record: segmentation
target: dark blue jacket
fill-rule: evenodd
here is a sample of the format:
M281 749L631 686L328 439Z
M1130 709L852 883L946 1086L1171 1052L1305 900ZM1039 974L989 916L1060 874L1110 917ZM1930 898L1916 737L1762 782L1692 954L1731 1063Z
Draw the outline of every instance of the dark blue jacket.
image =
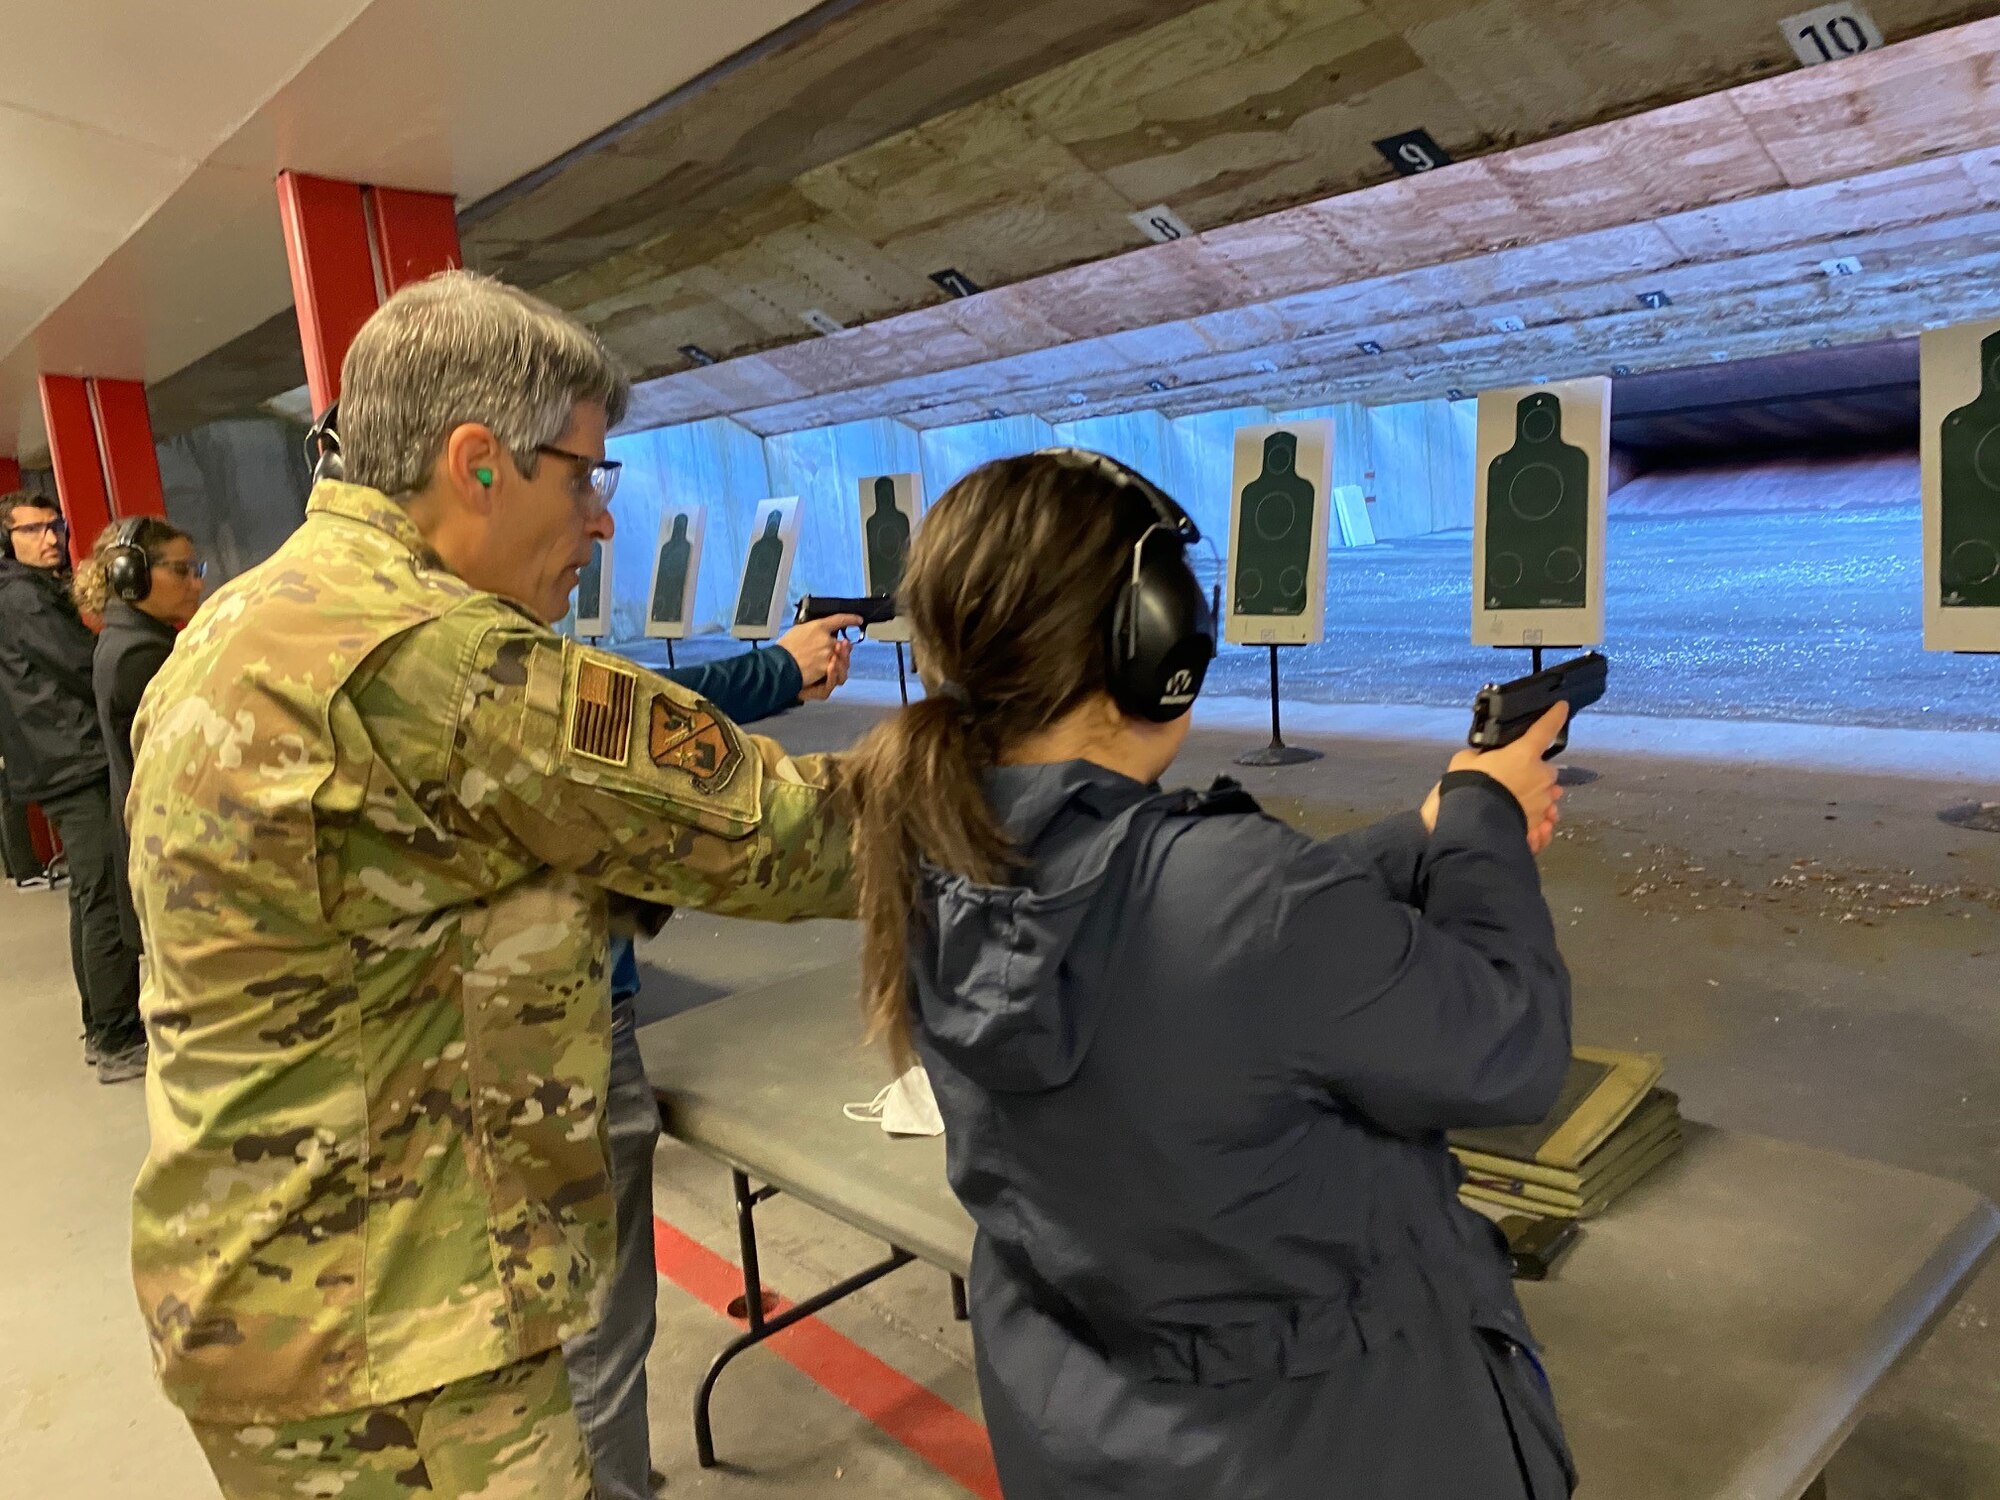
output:
M736 724L747 724L779 713L798 703L804 685L801 670L790 653L775 645L724 657L705 664L668 670L660 674L703 697ZM618 933L611 942L611 992L614 1003L635 997L641 988L633 938Z
M1570 1493L1568 1456L1494 1228L1458 1203L1446 1127L1536 1120L1554 1103L1569 1056L1569 988L1516 803L1484 777L1445 795L1434 836L1412 814L1322 843L1258 812L1245 794L1165 794L1084 762L996 771L988 795L1027 863L1018 884L995 888L928 871L911 962L920 1049L944 1114L951 1183L978 1225L971 1299L983 1404L1008 1500L1291 1500L1549 1500Z

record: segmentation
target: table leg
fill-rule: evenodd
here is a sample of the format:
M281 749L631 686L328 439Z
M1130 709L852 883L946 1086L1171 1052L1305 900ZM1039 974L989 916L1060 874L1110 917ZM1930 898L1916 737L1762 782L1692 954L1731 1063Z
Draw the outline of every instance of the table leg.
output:
M710 1402L715 1385L723 1369L742 1352L850 1295L915 1259L909 1252L892 1246L890 1256L811 1298L767 1319L760 1317L757 1324L726 1346L718 1355L698 1387L694 1404L694 1422L698 1460L702 1468L713 1468L717 1463L710 1419Z
M732 1169L732 1179L739 1234L739 1243L745 1290L745 1318L752 1331L760 1330L764 1323L763 1294L754 1221L754 1206L774 1194L775 1190L768 1188L753 1191L746 1173Z
M969 1319L965 1279L953 1273L950 1278L953 1314L955 1320L963 1322Z

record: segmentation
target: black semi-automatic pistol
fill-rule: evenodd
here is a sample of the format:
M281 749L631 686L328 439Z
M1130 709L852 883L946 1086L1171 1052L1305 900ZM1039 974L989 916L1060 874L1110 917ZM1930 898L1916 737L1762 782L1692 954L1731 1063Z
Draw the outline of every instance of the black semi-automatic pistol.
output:
M860 616L863 627L886 623L896 618L896 601L894 595L875 595L860 597L846 597L806 594L799 601L794 623L804 623L841 615Z
M1544 757L1551 759L1567 747L1569 728L1578 712L1602 699L1607 683L1608 661L1602 654L1593 652L1504 684L1489 684L1481 689L1475 702L1468 744L1476 750L1493 750L1514 742L1559 701L1569 704L1569 718Z

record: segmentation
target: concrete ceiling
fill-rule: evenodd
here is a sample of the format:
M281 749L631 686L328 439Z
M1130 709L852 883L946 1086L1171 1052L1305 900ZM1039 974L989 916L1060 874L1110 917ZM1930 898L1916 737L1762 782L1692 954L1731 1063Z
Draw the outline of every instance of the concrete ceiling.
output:
M1213 231L836 334L644 384L631 422L642 427L724 414L766 434L885 414L925 427L1030 412L1061 421L1148 407L1175 414L1234 405L1407 400L1534 378L1755 357L1829 341L1870 342L2000 310L2000 19L1916 39L1842 64L1797 72ZM1829 274L1825 261L1857 259L1855 275Z
M687 344L723 360L821 343L803 315L821 311L852 328L945 302L931 274L954 268L985 288L1012 288L1063 268L1113 260L1146 241L1127 214L1164 201L1199 231L1385 184L1393 171L1373 142L1421 126L1458 159L1489 156L1799 68L1779 25L1800 0L1009 0L834 0L783 40L670 94L605 137L463 214L467 262L538 290L592 324L641 376L688 368ZM261 401L301 379L290 324L278 317L154 390L155 421L168 432ZM1988 14L1985 0L1867 0L1892 43ZM1516 242L1547 237L1550 226L1517 200ZM1659 170L1635 144L1627 164L1642 179ZM1151 316L1188 310L1162 299Z
M1993 117L1988 49L1954 73L1923 38L1993 9L1977 0L1867 0L1893 48L1856 61L1800 71L1777 24L1797 0L1014 0L736 0L598 0L579 8L511 0L349 0L345 24L291 39L300 66L233 74L238 100L181 145L188 172L0 366L0 452L16 427L33 450L35 368L146 377L162 433L264 403L302 380L270 177L282 166L458 195L467 258L577 310L640 372L680 371L648 387L644 421L729 413L770 430L889 411L926 426L1018 409L1057 415L1250 399L1396 399L1647 343L1646 363L1686 355L1720 330L1683 314L1622 322L1623 276L1720 268L1715 305L1745 306L1742 355L1784 344L1802 286L1824 300L1801 259L1823 239L1897 229L1878 249L1906 280L1920 264L1982 273L1967 201L1991 163L1968 155L1945 188L1884 178L1884 213L1831 196L1780 203L1775 224L1708 230L1697 216L1735 201L1814 189L1967 149L1967 101ZM1399 181L1374 141L1420 125L1462 164ZM1164 201L1204 236L1151 251L1127 214ZM1877 322L1905 320L1912 300L1874 280L1839 290ZM128 74L152 73L145 38L115 30L133 0L82 0L108 10ZM948 266L997 291L955 302L929 278ZM1365 337L1412 354L1357 368L1337 356ZM125 125L171 108L179 92L161 84ZM860 327L827 339L806 328L808 310ZM1507 304L1528 334L1498 335L1487 313ZM114 63L106 95L146 98ZM1761 256L1781 249L1792 267L1767 285ZM1831 213L1818 240L1784 215ZM693 370L683 344L725 360Z
M0 1L7 70L0 82L0 452L40 448L37 370L159 380L289 308L290 288L271 180L284 168L481 199L803 15L814 0L600 0L565 7L524 0L342 0L303 6L224 0L179 7L126 0Z

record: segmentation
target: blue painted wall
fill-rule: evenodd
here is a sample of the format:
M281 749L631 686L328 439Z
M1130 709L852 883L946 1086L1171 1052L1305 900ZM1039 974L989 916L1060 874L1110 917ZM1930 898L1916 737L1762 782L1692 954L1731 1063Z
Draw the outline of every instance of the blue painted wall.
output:
M933 502L955 481L984 462L1030 452L1057 443L1054 429L1039 417L1023 416L930 429L921 433L921 455L926 497Z
M864 591L858 485L863 477L921 471L920 442L916 431L890 419L877 419L767 438L764 450L773 494L797 494L801 500L801 531L792 578L793 598L807 592L854 596Z
M1173 422L1176 475L1168 487L1213 544L1218 557L1227 553L1232 495L1234 434L1239 427L1268 424L1276 418L1264 407L1244 407L1187 416Z
M644 616L663 505L668 497L699 500L707 505L706 533L692 625L696 631L725 628L732 612L756 504L773 494L763 440L730 420L719 418L613 438L606 452L626 465L614 507L616 517L612 639L629 640L643 636Z
M1059 443L1103 450L1156 480L1187 507L1221 556L1227 549L1234 435L1239 427L1327 416L1335 422L1335 483L1356 485L1374 499L1367 509L1377 537L1387 540L1470 526L1474 403L1425 402L1373 409L1347 404L1275 413L1263 407L1243 407L1169 420L1152 411L1052 425L1030 415L919 431L883 418L761 439L732 421L719 419L614 438L609 449L627 465L619 497L613 608L614 639L631 640L640 636L661 509L669 495L705 500L710 518L696 605L696 628L720 629L730 616L755 504L770 495L797 494L801 500L801 533L791 592L858 593L863 587L856 485L864 475L920 472L927 504L978 464Z

